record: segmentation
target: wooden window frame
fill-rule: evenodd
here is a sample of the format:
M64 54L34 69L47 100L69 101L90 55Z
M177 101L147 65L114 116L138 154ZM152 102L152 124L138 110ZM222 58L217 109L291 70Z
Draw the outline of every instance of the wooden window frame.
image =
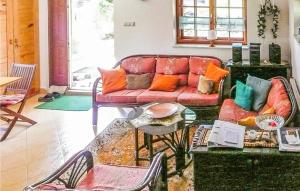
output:
M178 19L182 16L183 10L182 8L183 0L176 0L176 38L177 44L210 44L210 41L205 38L195 37L184 37L183 34L183 30L179 28L180 24ZM247 0L243 0L243 8L242 6L243 12L244 24L245 29L243 32L243 38L219 38L213 42L215 43L213 44L220 45L230 45L233 43L241 43L244 45L248 44L247 43ZM216 0L209 0L210 18L210 30L214 30L216 26ZM195 8L197 7L195 6L190 6ZM195 0L195 4L196 4L196 0Z

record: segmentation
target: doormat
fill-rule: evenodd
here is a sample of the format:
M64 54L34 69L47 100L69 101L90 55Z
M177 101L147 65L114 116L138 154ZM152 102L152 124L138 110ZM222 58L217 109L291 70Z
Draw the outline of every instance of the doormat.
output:
M52 102L46 102L34 108L38 109L57 110L66 111L87 111L91 109L92 107L92 97L90 96L60 96L62 97L57 98Z

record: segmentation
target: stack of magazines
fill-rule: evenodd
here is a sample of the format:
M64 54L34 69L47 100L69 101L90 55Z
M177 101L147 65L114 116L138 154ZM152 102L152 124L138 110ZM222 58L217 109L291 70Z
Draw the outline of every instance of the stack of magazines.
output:
M279 147L279 151L294 152L300 152L300 137L299 139L300 129L298 128L281 128L277 130L278 139Z
M210 148L220 147L224 147L237 148L242 149L244 146L245 126L243 126L228 122L217 120L216 120L212 128L211 134L210 135L208 139L208 145L206 145Z

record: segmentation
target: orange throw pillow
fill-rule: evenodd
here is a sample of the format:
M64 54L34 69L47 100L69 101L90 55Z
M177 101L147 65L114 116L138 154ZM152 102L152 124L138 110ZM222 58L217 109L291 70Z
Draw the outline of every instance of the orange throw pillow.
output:
M206 78L211 80L215 82L214 85L214 91L217 92L218 92L219 86L220 81L226 76L230 73L228 71L221 68L212 63L210 63L207 68L205 75Z
M223 78L230 73L228 71L221 68L212 63L210 63L207 68L205 75L205 77L209 79L214 81L215 83L219 83L221 80Z
M102 82L103 83L102 88L102 93L105 94L117 91L126 89L127 85L126 78L126 73L124 69L106 70L99 68L98 69L101 74Z
M154 78L150 88L149 89L149 90L154 91L163 91L172 92L176 90L179 83L180 79L177 75L166 75L156 74Z

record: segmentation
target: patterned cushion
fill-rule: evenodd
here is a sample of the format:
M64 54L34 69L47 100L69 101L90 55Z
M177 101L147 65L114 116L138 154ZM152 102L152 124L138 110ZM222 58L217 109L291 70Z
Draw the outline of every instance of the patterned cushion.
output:
M137 101L137 96L144 92L146 90L142 90L143 89L139 90L123 90L106 94L105 95L99 94L97 95L96 100L99 103L136 103Z
M177 76L181 79L180 80L179 85L182 86L186 86L188 83L188 75L186 74L181 74Z
M195 106L208 106L217 105L219 96L218 94L204 94L198 93L198 92L197 88L188 87L178 96L177 100L178 102L184 105Z
M155 73L156 61L157 60L153 57L129 57L131 58L124 59L121 64L121 68L123 68L127 73L134 74L154 73Z
M190 72L194 74L200 75L204 75L206 71L209 64L210 63L212 63L219 67L221 67L221 64L219 60L211 58L197 57L191 57L189 63Z
M268 96L267 103L268 106L273 107L275 108L276 114L286 118L290 115L292 108L291 103L290 101L284 85L279 79L272 79L272 86Z
M236 104L235 104L233 99L226 99L223 103L223 104L220 111L219 118L221 120L233 122L236 122L242 119L253 116L257 116L258 114L259 113L244 110Z
M198 86L199 79L200 75L196 74L190 72L188 78L188 86L195 88L199 87Z
M20 102L24 99L25 95L23 94L16 94L14 95L0 95L0 106L5 106L5 107L7 106L16 104Z
M130 167L121 166L101 165L97 165L91 170L89 172L85 178L81 181L79 183L76 189L83 190L115 191L116 190L127 190L129 186L130 187L133 187L138 184L138 182L142 180L146 174L148 170L148 169L144 168ZM148 188L143 189L143 191L149 190L148 189Z
M140 103L160 102L175 102L177 101L177 97L183 92L186 87L184 86L182 87L177 88L177 90L173 92L155 91L153 91L147 90L141 94L137 96L137 102Z
M48 183L50 184L43 184L39 186L34 190L39 191L39 190L43 191L55 191L53 190L58 191L62 191L66 190L65 186L52 183Z
M189 69L189 67L188 58L158 58L156 66L156 73L171 75L180 74L187 74Z

